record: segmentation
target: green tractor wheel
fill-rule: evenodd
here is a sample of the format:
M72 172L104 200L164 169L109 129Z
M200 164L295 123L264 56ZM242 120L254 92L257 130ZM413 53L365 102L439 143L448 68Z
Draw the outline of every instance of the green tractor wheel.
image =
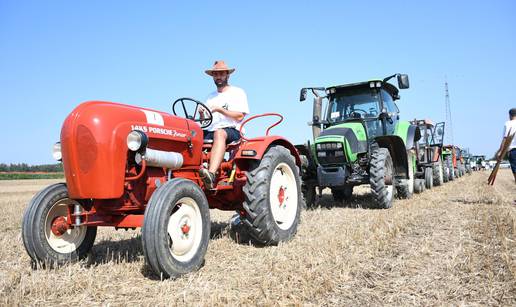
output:
M418 194L424 192L426 187L425 186L425 180L423 179L415 179L414 184L414 192Z
M395 189L395 183L393 161L387 148L376 148L371 152L370 173L370 184L374 200L378 208L387 209L392 207Z
M408 177L407 179L401 179L398 186L397 187L397 196L402 199L409 199L413 196L414 190L414 170L411 162L413 158L413 154L411 152L407 152L407 157L409 162Z
M333 188L331 189L333 197L335 201L340 202L347 200L348 200L352 197L353 187L352 185L345 185L344 187L340 188Z
M425 180L425 185L426 189L432 189L433 187L433 180L434 182L433 176L433 172L432 167L427 167L426 166L424 174L425 176L424 182Z

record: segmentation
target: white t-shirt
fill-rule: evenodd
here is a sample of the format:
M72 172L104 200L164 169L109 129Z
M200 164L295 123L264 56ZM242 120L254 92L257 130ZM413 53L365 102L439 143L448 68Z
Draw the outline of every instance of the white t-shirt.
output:
M506 122L504 128L504 132L503 137L507 137L510 130L511 135L514 135L516 132L516 119L514 119ZM512 141L509 147L509 150L516 148L516 136L515 136Z
M233 86L228 86L230 87L220 94L217 90L207 96L206 104L211 110L215 107L220 107L230 111L241 112L245 114L249 114L249 110L246 93L240 88ZM240 122L230 117L224 115L216 111L213 115L212 124L205 130L213 131L218 129L232 127L238 130L240 127Z

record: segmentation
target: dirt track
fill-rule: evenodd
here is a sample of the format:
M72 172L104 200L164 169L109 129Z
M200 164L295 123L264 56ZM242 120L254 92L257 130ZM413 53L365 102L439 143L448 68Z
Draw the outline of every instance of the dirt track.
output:
M24 208L34 193L55 180L13 181L0 181L0 206L4 214L0 216L0 305L15 305L98 304L125 305L129 304L160 305L180 304L232 305L241 304L276 305L296 304L339 305L375 304L392 305L466 304L471 305L516 305L516 204L516 186L509 171L502 170L494 187L486 186L488 172L478 172L415 196L410 200L398 200L391 210L360 209L370 201L367 188L359 188L349 207L332 203L331 195L323 195L320 209L304 212L298 234L292 242L275 247L262 248L234 243L228 235L227 223L232 214L212 210L214 238L210 242L205 265L200 271L174 281L152 280L144 266L139 231L115 231L111 229L99 229L90 263L70 265L56 270L32 270L21 240L21 220Z

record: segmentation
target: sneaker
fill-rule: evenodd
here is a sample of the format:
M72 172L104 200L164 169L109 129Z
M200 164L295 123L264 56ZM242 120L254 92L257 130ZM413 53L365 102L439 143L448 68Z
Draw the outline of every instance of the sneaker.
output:
M201 178L208 189L213 189L216 177L215 179L215 174L212 173L208 171L209 170L205 168L201 168L199 172L201 176Z

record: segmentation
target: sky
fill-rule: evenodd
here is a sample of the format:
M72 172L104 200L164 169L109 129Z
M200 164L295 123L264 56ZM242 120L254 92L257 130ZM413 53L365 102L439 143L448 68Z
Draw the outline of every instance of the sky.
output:
M191 97L202 101L215 89L212 79L203 72L221 58L237 70L230 78L230 84L243 88L247 93L251 114L277 112L285 117L284 122L271 132L288 138L295 145L311 139L311 128L307 125L312 113L311 100L299 103L299 88L310 86L326 86L357 82L402 73L409 74L410 88L400 91L401 99L397 102L402 119L429 118L437 122L446 120L444 82L448 82L452 114L454 143L475 153L492 156L500 144L504 122L508 119L508 110L516 105L516 1L202 1L46 1L0 0L0 126L5 145L0 152L0 163L54 164L51 154L52 145L59 140L61 125L68 114L83 101L106 100L171 112L171 102L180 97ZM263 134L270 120L264 119L249 124L248 134Z

